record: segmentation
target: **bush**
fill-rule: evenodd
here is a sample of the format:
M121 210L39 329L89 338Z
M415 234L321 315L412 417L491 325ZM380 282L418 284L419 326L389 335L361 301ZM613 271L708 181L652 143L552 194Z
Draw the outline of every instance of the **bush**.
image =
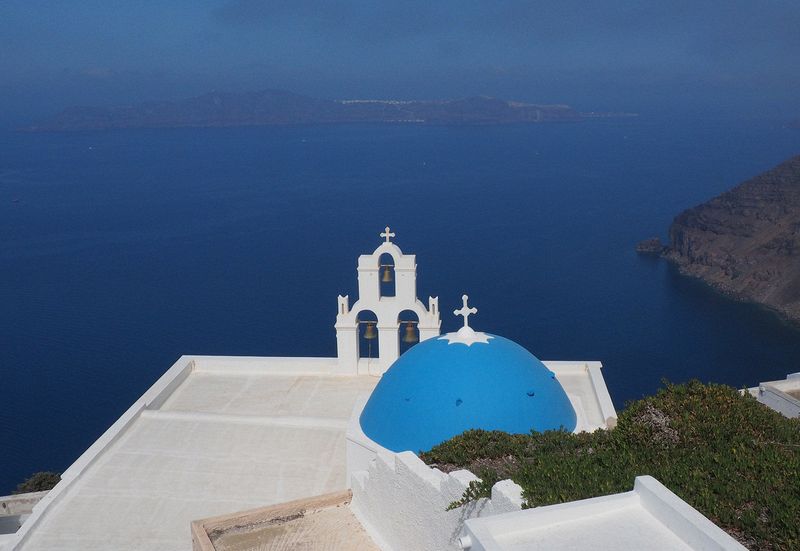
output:
M631 490L636 475L652 475L751 550L800 550L800 420L786 418L728 386L693 382L679 385L668 384L655 395L630 403L620 415L614 430L575 434L559 431L521 435L475 430L466 432L420 455L423 460L444 470L468 468L486 480L471 486L457 506L479 497L489 497L493 481L509 477L522 487L526 507L547 505Z
M18 494L43 491L52 489L60 480L60 473L46 471L35 473L18 485L16 489L13 493Z

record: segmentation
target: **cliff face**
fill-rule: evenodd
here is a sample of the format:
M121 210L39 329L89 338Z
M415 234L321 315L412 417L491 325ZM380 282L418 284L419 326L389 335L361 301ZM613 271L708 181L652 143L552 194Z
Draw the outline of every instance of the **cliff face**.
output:
M793 321L800 321L800 156L796 156L770 170L747 181L705 203L685 211L676 217L669 230L669 244L663 255L679 266L682 273L700 278L717 289L738 299L759 303L778 311Z

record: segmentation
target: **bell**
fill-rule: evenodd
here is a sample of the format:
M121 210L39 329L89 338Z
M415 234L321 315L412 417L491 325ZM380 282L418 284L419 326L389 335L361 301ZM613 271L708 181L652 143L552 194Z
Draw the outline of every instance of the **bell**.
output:
M418 341L417 335L414 327L413 322L406 322L405 333L402 339L404 343L414 343Z
M364 334L364 338L369 340L376 339L377 335L376 327L374 322L366 322L366 328Z
M381 281L385 283L388 283L393 281L392 271L390 270L391 266L387 265L385 265Z

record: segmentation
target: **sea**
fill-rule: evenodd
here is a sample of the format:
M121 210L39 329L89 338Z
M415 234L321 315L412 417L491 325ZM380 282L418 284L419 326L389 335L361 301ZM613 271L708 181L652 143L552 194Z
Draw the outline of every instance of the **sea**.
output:
M417 254L419 297L439 296L443 331L456 330L460 321L450 314L466 292L479 313L469 319L474 328L514 339L544 360L599 360L615 406L657 391L665 381L680 382L694 378L745 387L800 371L800 332L761 308L729 300L656 258L636 255L636 242L656 235L664 238L675 215L800 152L800 131L783 127L780 121L712 120L640 117L538 125L474 126L362 125L120 130L65 133L0 132L0 496L37 470L63 471L182 354L293 356L335 356L334 326L338 294L356 296L356 258L380 245L383 227L390 225L403 252Z

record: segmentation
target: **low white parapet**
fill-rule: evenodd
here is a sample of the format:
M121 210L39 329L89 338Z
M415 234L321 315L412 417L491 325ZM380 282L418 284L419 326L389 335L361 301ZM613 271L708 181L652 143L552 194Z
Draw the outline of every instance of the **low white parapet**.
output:
M365 392L356 399L346 431L346 478L349 487L352 483L352 474L359 471L367 471L378 453L390 454L394 453L381 446L366 436L360 425L360 416L371 394L370 392Z
M15 539L16 534L32 513L34 507L47 495L49 491L40 491L4 496L0 497L0 551L10 548L11 542Z
M594 394L596 400L602 416L605 428L610 429L616 427L618 417L609 393L601 370L602 366L600 362L587 362L586 366L586 370L589 376Z
M790 374L783 380L779 380L760 383L758 387L747 389L758 401L789 418L796 418L800 417L800 372L796 373Z
M27 515L31 513L34 506L46 496L49 490L44 491L33 492L4 496L0 497L0 516L19 515Z
M522 505L521 488L510 480L498 482L492 489L491 499L482 499L448 511L449 504L461 499L470 482L479 480L471 471L461 470L447 474L424 463L412 452L390 453L379 451L367 470L354 472L351 479L353 496L351 509L378 546L384 551L414 550L419 551L459 550L458 540L466 519L519 510Z
M635 479L634 491L514 512L483 518L470 519L465 522L464 534L459 540L460 548L466 551L507 551L523 549L565 549L597 551L631 549L646 549L652 551L742 551L746 549L730 536L652 477L640 476Z
M606 385L602 372L602 363L598 361L559 361L548 360L541 362L553 372L567 395L577 415L577 421L575 432L591 432L598 429L607 429L615 427L617 422L617 414Z
M194 362L194 371L200 373L211 373L227 375L330 375L338 375L339 362L337 358L323 357L262 357L240 356L186 356Z
M5 544L9 551L17 550L24 543L32 529L46 516L49 507L56 504L70 487L75 479L95 462L102 453L118 440L120 436L141 414L146 408L158 408L181 383L189 376L195 365L192 357L182 356L136 401L62 474L60 482L32 507L32 513L15 534Z

